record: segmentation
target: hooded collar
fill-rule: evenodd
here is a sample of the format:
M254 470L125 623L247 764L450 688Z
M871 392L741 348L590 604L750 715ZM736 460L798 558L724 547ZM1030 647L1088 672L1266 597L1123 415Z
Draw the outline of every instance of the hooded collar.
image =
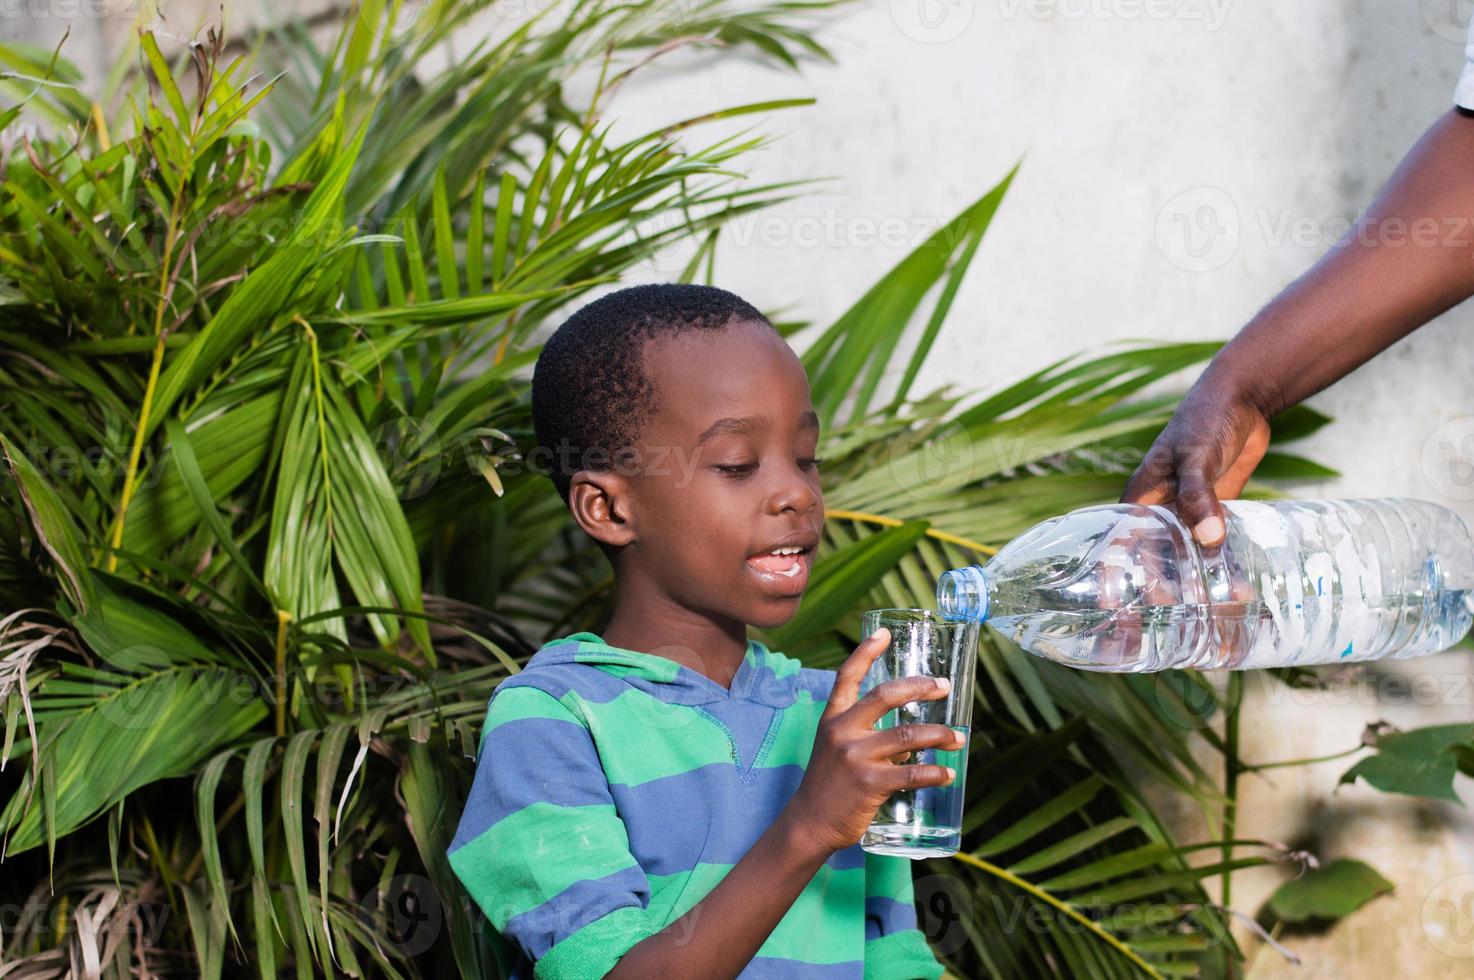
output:
M780 677L774 654L760 641L750 639L729 689L702 673L663 656L610 646L596 633L585 631L568 635L544 645L528 662L525 669L561 663L586 663L620 677L632 686L642 689L663 701L688 705L706 704L717 701L751 700L778 707L793 703L796 695L792 676Z

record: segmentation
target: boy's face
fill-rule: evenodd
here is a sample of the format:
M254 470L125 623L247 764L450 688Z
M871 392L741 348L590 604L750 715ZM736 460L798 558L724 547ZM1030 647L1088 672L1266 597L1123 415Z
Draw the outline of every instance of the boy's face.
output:
M645 366L656 393L657 409L635 444L640 464L624 480L632 539L619 558L622 587L655 589L684 609L761 627L779 626L794 615L807 585L825 515L815 457L819 431L804 370L790 347L766 325L738 321L721 330L692 332L654 340L645 347Z

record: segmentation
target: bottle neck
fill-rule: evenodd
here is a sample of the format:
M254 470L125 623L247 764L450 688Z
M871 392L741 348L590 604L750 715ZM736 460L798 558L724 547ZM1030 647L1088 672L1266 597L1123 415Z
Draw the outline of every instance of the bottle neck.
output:
M987 620L990 610L989 580L984 569L981 565L971 565L943 573L938 581L936 594L938 609L945 620L981 623Z

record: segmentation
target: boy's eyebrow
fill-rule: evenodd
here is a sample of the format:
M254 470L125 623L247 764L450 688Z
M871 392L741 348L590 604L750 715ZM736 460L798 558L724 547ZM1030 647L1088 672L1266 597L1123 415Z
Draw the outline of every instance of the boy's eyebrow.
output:
M728 417L717 420L701 433L697 440L697 446L720 434L745 434L753 428L757 420L751 417Z
M703 431L696 441L698 445L720 434L746 434L762 424L760 419L752 417L727 417L716 421ZM817 429L820 425L816 411L809 410L802 413L799 418L799 427L803 429Z

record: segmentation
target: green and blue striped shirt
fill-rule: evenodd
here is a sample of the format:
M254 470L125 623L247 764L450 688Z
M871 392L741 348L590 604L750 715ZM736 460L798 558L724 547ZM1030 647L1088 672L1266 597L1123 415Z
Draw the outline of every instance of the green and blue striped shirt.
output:
M512 978L601 978L633 945L665 928L709 893L776 819L801 782L835 672L802 667L799 662L752 640L729 688L668 658L612 647L586 631L550 643L537 652L523 671L498 685L489 704L473 785L448 856L453 869L502 938L510 941ZM934 980L944 971L917 927L910 860L867 853L857 844L830 855L739 977L743 980Z

